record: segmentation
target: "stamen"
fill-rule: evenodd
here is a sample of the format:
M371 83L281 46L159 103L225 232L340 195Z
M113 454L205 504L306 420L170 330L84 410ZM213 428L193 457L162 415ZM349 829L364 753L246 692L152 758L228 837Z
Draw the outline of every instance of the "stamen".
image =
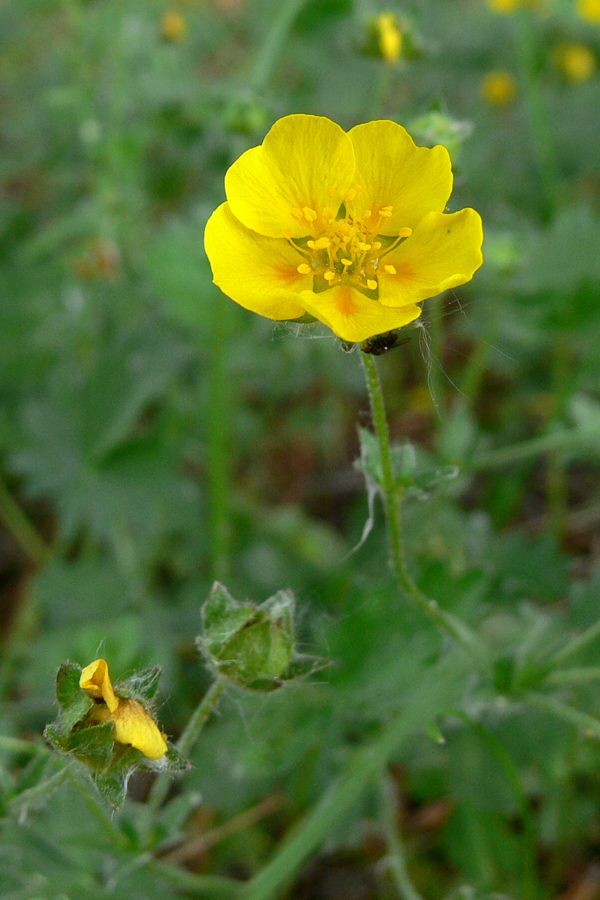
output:
M345 266L351 266L353 261L346 258L342 258L341 261Z
M399 235L397 235L401 238L409 237L412 233L412 229L409 227L404 227L399 230Z
M392 265L386 264L385 266L384 264L384 269L387 274L393 275L397 274L396 268Z
M367 287L371 290L375 290L377 287L377 281L376 281L372 279L368 279L367 282Z
M322 237L314 241L310 240L306 243L311 249L318 250L325 249L329 247L331 242L327 237Z
M335 273L331 271L326 271L323 276L326 281L330 282L334 280L335 278Z
M351 187L346 193L344 199L346 202L350 202L354 200L358 196L359 190L355 187Z
M301 209L297 208L292 208L290 211L292 216L298 219L302 219L303 215L303 211Z
M379 216L383 218L390 218L393 214L391 209L389 208L383 208L379 210Z
M310 266L305 263L303 263L299 265L298 264L297 269L298 273L303 275L307 275L311 274L312 270Z
M311 208L306 206L302 208L302 212L307 221L313 223L317 218L317 213Z
M370 250L372 245L362 242L359 241L357 244L358 249L362 252L366 252Z
M377 241L372 244L372 248L374 251L378 251L382 247L382 243L378 241Z

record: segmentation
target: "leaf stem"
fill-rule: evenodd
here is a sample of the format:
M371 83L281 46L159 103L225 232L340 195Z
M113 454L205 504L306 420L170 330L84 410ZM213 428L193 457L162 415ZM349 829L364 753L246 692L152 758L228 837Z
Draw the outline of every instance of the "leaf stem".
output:
M0 517L5 526L34 565L39 568L46 562L49 552L44 542L33 525L20 506L15 500L0 476Z
M396 789L391 777L387 776L381 781L381 823L389 853L389 863L399 895L404 900L424 900L411 882L406 863L406 857L399 834L395 818L397 804Z
M253 69L248 80L249 85L252 92L258 93L264 89L270 78L289 32L306 0L288 0L280 5L279 12L275 17L255 60Z
M405 565L400 512L400 491L396 483L393 467L389 433L381 382L376 364L371 354L362 353L361 358L366 377L373 422L380 449L383 480L382 484L383 498L387 522L393 568L400 584L408 598L442 631L458 642L477 663L478 667L487 669L489 665L485 648L476 634L461 620L439 607L436 601L427 597L414 582Z

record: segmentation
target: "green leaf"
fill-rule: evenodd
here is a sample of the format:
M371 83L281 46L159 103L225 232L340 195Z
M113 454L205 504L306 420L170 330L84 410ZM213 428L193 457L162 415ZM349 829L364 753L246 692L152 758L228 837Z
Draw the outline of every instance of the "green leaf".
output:
M127 785L129 773L118 775L96 773L92 773L91 776L94 784L103 799L116 809L121 809L125 801L127 790Z

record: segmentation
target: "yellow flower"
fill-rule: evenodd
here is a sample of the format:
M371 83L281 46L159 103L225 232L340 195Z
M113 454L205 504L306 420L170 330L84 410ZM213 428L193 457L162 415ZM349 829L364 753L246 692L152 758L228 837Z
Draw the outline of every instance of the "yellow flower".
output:
M379 48L382 55L386 62L393 65L399 60L402 46L402 33L399 27L397 18L392 12L382 12L376 19L374 23L375 28L379 41Z
M451 163L446 147L418 148L403 127L385 119L356 126L348 134L328 118L306 115L290 115L277 121L261 145L245 152L229 169L225 178L227 201L215 210L206 225L205 244L216 284L241 306L274 320L294 320L309 315L322 322L342 339L355 343L407 324L421 315L418 302L470 280L481 263L482 226L480 217L472 208L445 215L444 210L452 189Z
M480 92L482 97L489 105L499 107L508 105L514 101L517 93L517 83L515 77L509 72L502 70L492 70L483 77L480 88Z
M182 14L175 10L168 10L164 12L161 21L161 33L164 39L170 42L179 42L184 38L186 30L186 25L185 20Z
M585 20L595 24L600 24L600 0L577 0L577 10L580 16Z
M150 759L155 760L164 756L168 748L163 736L155 722L141 703L134 699L117 697L114 692L106 661L100 658L91 663L82 670L79 684L91 697L104 701L93 710L92 717L99 722L111 721L114 725L114 737L117 742L133 746Z
M581 43L571 42L558 45L553 54L555 63L568 82L576 84L584 82L591 78L597 68L596 56L590 47Z

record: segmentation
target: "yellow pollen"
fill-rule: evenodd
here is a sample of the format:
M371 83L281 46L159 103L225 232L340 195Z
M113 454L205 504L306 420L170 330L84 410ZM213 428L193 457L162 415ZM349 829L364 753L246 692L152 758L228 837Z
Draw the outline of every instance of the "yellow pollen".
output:
M372 249L375 251L380 250L382 246L381 242L377 241L372 244Z
M290 211L292 216L298 219L300 219L303 217L303 213L301 209L297 208L292 208Z
M394 275L396 274L396 268L392 265L384 265L384 269L387 274Z
M330 271L326 271L323 276L325 280L329 282L333 281L335 277L335 273Z
M314 222L317 218L317 213L311 208L304 206L302 210L304 217L308 222Z
M409 237L412 233L412 229L409 227L404 227L399 230L399 237Z
M311 274L312 270L310 266L305 263L301 263L303 264L298 265L297 269L298 273L303 275L307 275Z
M377 287L377 283L375 280L369 279L367 281L367 287L371 290L375 290Z
M372 244L368 244L363 242L358 242L357 245L358 249L363 252L366 252L371 249Z
M314 241L308 241L308 246L312 249L319 250L328 248L331 244L330 240L326 237L322 237Z
M353 261L346 258L342 258L341 261L345 266L351 266Z
M387 208L383 208L378 211L381 218L390 218L393 214L391 209Z
M335 212L332 207L326 206L323 210L322 214L324 219L327 221L333 221L335 217Z

